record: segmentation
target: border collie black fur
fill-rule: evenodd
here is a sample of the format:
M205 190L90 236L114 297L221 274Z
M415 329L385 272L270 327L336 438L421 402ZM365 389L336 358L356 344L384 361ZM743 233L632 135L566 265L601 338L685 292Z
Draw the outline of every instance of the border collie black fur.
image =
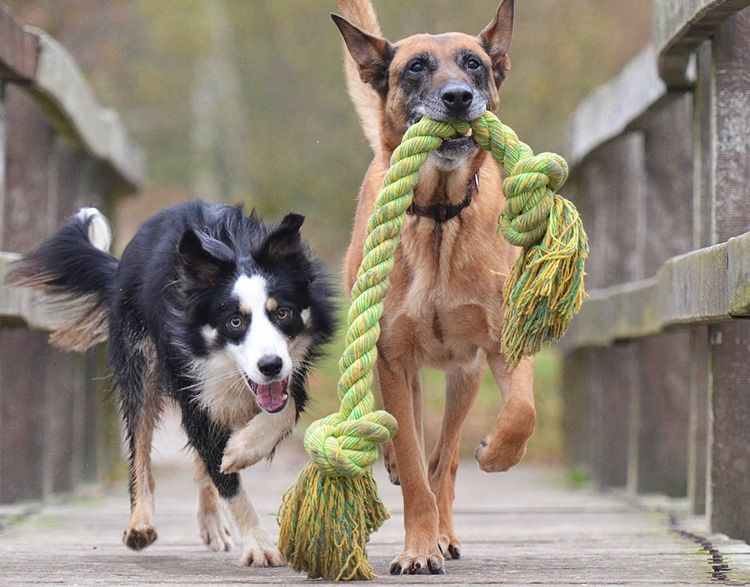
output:
M181 409L183 426L195 453L199 496L198 522L203 540L214 550L229 550L232 541L223 518L220 497L227 501L242 541L243 562L257 567L284 563L241 486L238 471L272 455L278 442L291 431L307 401L306 374L334 329L332 292L320 265L300 240L301 215L289 214L276 226L268 226L253 214L247 216L241 208L196 201L164 209L144 224L129 244L120 261L108 253L111 236L107 219L95 208L85 208L48 241L16 263L9 279L14 283L41 290L66 303L69 319L53 330L51 342L66 349L80 351L109 339L109 357L119 394L129 444L131 516L122 540L137 551L156 540L153 499L154 481L150 468L151 437L165 399L172 399Z

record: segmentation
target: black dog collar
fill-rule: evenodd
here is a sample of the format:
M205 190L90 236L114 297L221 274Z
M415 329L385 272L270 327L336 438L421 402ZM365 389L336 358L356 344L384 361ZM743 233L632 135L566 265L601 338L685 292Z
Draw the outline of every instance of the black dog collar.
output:
M462 202L455 204L438 204L430 206L419 206L413 203L406 211L407 214L425 217L433 219L437 223L441 223L451 219L457 216L472 203L473 197L479 187L478 177L476 173L467 185L466 195Z

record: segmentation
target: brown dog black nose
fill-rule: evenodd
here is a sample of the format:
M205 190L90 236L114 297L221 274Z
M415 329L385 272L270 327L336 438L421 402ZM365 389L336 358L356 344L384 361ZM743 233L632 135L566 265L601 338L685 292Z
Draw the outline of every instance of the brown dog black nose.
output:
M465 84L454 83L444 85L441 91L441 100L447 108L452 114L461 114L467 111L473 100L474 95L471 87Z

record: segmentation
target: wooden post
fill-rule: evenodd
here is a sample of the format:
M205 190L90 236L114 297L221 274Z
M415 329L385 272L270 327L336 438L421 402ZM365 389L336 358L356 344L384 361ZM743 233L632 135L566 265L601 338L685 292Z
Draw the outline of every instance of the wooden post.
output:
M699 248L714 244L714 200L713 185L714 104L711 53L711 42L706 40L697 52L698 79L694 92L693 141L693 249ZM709 327L700 325L691 331L690 370L690 419L688 465L688 496L691 514L702 515L706 513L709 406L710 379L711 375L709 340Z
M709 463L710 479L707 509L712 530L746 541L750 540L750 501L747 496L750 485L750 393L748 387L750 379L750 321L734 321L713 325L711 329L711 365L712 371L710 397L711 419ZM750 85L750 8L746 8L728 20L713 37L712 71L702 68L701 76L710 76L714 83L712 117L714 140L706 136L702 146L713 160L712 184L714 219L713 236L717 243L747 231L750 224L750 134L748 130L748 99Z
M648 337L637 342L637 371L640 381L638 387L639 393L637 421L631 425L638 434L637 443L630 457L636 460L630 466L629 488L637 492L658 492L683 497L687 491L687 472L689 405L689 370L690 338L686 331ZM650 115L644 124L646 184L644 246L644 272L646 277L652 277L668 258L692 250L692 145L691 140L692 98L688 93L672 99L666 107Z
M590 472L592 460L591 376L591 371L594 364L595 352L591 349L579 349L565 355L563 366L563 424L565 447L565 457L568 465Z
M599 148L578 170L576 180L580 193L574 194L591 238L591 254L587 268L589 289L642 278L643 236L639 231L643 226L643 136L635 131ZM587 446L569 447L569 455L576 455L575 463L581 466L584 457L595 481L601 487L625 486L627 477L630 402L637 384L635 358L632 345L625 344L601 349L583 349L566 358L566 410L571 412L566 418L566 429L570 443L587 443Z
M3 472L0 488L0 502L42 497L45 487L44 473L45 455L45 399L46 371L39 366L44 365L50 351L46 343L47 334L18 328L0 328L0 410L0 419L3 423L0 441L2 445L0 468ZM38 241L48 235L46 210L48 193L47 163L51 146L52 132L33 100L17 87L7 86L5 108L6 116L4 226L1 251L23 251L31 249Z

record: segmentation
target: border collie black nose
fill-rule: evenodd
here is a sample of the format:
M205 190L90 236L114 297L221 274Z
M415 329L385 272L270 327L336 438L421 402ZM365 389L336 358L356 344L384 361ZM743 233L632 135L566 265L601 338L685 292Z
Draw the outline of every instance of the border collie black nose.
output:
M264 375L268 377L273 377L279 374L283 366L283 361L281 357L277 355L268 355L260 358L258 362L258 370Z

